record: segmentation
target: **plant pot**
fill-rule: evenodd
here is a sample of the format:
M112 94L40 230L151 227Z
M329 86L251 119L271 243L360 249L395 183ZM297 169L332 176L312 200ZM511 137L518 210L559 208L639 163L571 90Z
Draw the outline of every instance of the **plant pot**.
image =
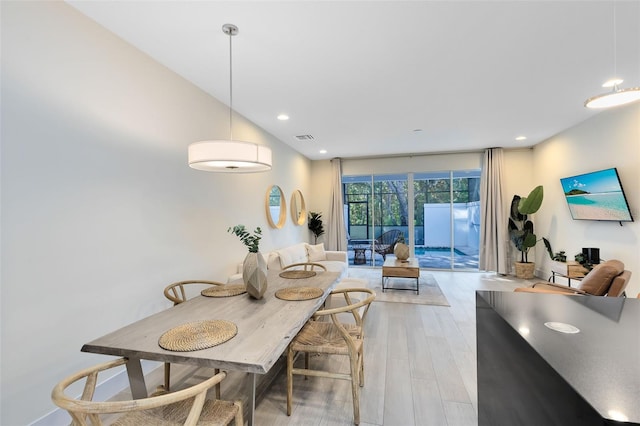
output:
M409 246L403 243L396 243L395 247L394 248L394 254L397 259L403 261L408 259L410 254L410 251Z
M529 262L525 263L521 262L515 262L515 270L517 278L526 279L534 279L535 262Z
M243 264L243 280L246 286L247 292L250 296L256 299L261 299L263 296L267 288L267 265L264 258L260 252L249 252L245 258Z

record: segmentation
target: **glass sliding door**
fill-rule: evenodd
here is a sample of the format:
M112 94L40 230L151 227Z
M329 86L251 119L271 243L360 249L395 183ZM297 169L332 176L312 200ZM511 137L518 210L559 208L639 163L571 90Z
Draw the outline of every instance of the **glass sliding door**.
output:
M342 176L344 197L345 217L348 236L348 242L349 264L354 265L362 265L381 266L387 254L376 250L375 240L388 231L395 229L401 230L407 243L410 220L408 201L408 195L407 174L401 175L359 176Z
M480 217L479 208L479 192L480 170L462 171L453 171L364 176L343 176L345 219L349 238L348 247L350 264L381 266L387 254L376 250L375 240L389 231L400 231L411 250L411 256L417 258L421 268L448 269L468 269L477 270Z
M480 170L471 171L453 171L451 184L452 188L453 226L452 232L453 236L452 252L454 269L478 269L478 263L480 223Z
M414 222L415 254L422 268L452 269L452 237L451 232L452 216L451 195L450 172L432 172L430 173L417 173L413 175L414 198Z
M395 175L373 175L374 202L373 221L375 239L380 238L383 234L388 233L384 238L388 238L388 235L392 235L394 230L399 230L404 237L405 243L409 245L409 226L411 219L409 214L408 193L408 179L407 174L399 174ZM373 264L379 266L383 264L387 254L383 250L378 250L373 257Z
M479 188L480 170L472 171L457 171L417 173L413 176L414 200L414 222L415 254L419 261L421 267L444 269L478 269L478 249L480 217L479 212Z
M349 261L349 265L371 265L373 258L373 233L373 202L372 191L373 185L371 176L343 176L342 179L344 199L344 216L346 224L347 234L347 246Z

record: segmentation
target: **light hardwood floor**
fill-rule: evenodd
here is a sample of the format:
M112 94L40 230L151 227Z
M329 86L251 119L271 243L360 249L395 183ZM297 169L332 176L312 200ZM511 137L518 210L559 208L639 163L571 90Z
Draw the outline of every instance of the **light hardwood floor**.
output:
M422 274L433 274L451 306L447 307L399 303L373 302L366 325L365 356L365 385L361 390L361 426L375 425L396 426L421 425L453 426L477 425L475 314L475 290L511 291L525 283L512 277L504 277L491 273L459 272L422 270ZM319 378L295 376L293 413L289 418L286 414L286 373L281 371L257 402L255 425L352 425L352 407L350 386L347 381ZM212 373L206 369L174 365L172 376L173 387L181 387ZM222 399L236 399L241 378L231 373L222 385ZM348 371L346 357L313 357L311 363L322 363ZM151 373L147 379L150 388L162 382L161 368Z

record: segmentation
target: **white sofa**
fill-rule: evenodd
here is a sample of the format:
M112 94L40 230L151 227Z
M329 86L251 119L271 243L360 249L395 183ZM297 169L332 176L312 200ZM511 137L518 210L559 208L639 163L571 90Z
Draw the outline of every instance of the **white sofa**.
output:
M341 279L347 275L348 265L347 253L344 251L331 251L325 250L323 244L312 245L305 243L298 243L291 246L265 253L263 255L267 263L268 270L273 270L277 271L282 269L286 266L294 263L311 262L319 263L326 267L328 271L340 273ZM239 263L237 273L228 278L228 283L237 282L242 279L242 264Z

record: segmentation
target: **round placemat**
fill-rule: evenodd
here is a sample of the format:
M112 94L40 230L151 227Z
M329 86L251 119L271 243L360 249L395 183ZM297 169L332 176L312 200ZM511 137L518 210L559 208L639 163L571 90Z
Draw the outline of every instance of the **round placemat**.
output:
M316 275L316 271L296 270L287 270L280 273L279 276L285 278L299 279L312 277Z
M280 299L284 300L293 301L298 301L314 299L322 296L324 293L322 289L317 287L290 287L276 291L275 296Z
M222 320L207 320L188 323L173 328L164 333L158 340L159 346L166 350L175 351L194 351L209 348L218 345L227 341L234 337L237 333L237 327L233 322Z
M232 285L215 286L202 290L201 293L203 296L212 297L227 297L234 296L246 293L246 286L243 284L230 284Z

